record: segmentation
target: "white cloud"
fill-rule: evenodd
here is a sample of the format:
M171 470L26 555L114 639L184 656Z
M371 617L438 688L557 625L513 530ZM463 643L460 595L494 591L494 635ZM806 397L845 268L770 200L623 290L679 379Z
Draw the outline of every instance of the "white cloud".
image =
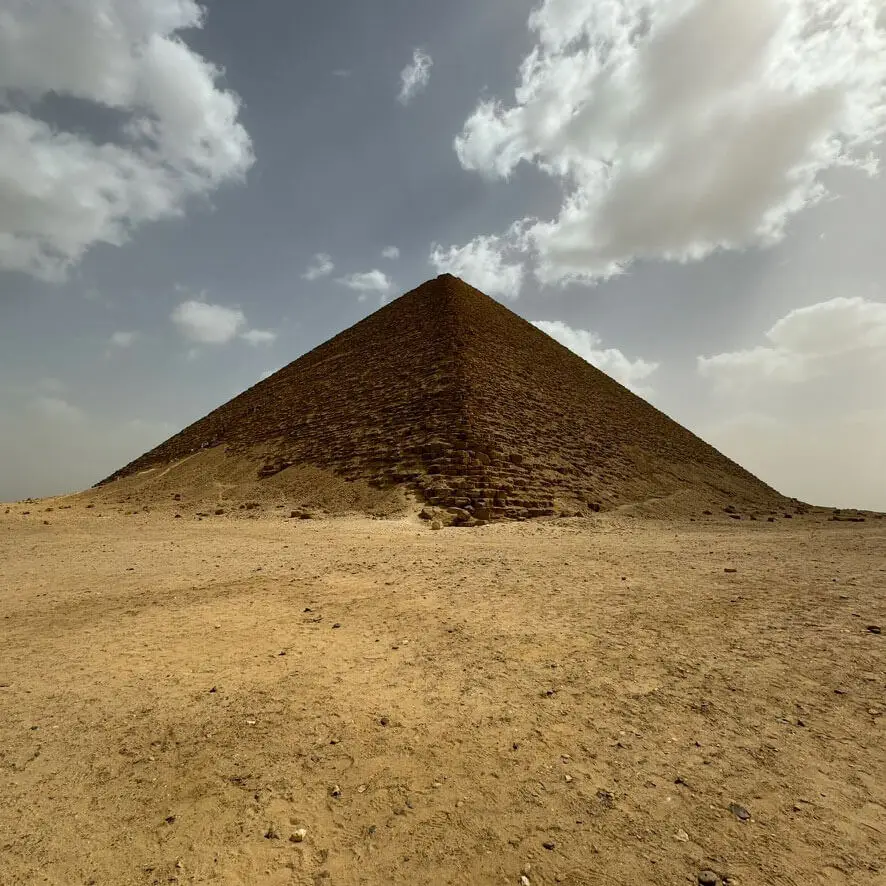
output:
M189 300L178 305L171 314L171 319L185 338L199 344L224 344L234 339L246 324L245 314L240 310L193 300Z
M350 77L352 73L352 71L348 69L339 68L332 71L334 76L344 79Z
M60 398L5 399L0 391L0 450L5 455L0 462L0 501L67 493L87 488L171 435L176 429L168 423L138 419L121 421L96 414L90 414Z
M385 258L389 260L395 260L399 259L400 255L400 251L398 247L394 246L388 246L383 249L381 255Z
M479 235L463 246L450 246L447 250L438 244L432 246L429 261L439 274L450 273L460 278L488 295L514 299L518 297L523 283L524 267L522 263L508 262L504 256L512 247L503 237Z
M341 278L337 281L352 290L360 293L359 300L364 302L370 293L376 293L384 297L392 288L392 282L385 273L376 269L366 272L352 274Z
M825 505L886 509L886 473L883 469L883 442L886 438L886 406L882 393L886 388L886 304L857 297L840 297L789 312L765 333L767 344L698 359L699 374L711 381L715 396L700 432L709 441L789 495Z
M62 393L66 390L66 386L63 382L56 378L50 377L45 377L37 381L35 385L35 390L42 394L56 395Z
M110 338L110 344L115 347L120 348L128 348L133 344L137 337L137 333L130 331L115 331Z
M533 325L587 361L636 393L648 397L651 393L651 389L639 383L646 381L658 368L659 364L640 359L631 360L619 350L614 348L601 348L600 336L590 330L574 329L561 321L533 321Z
M563 182L568 193L558 217L552 221L526 220L521 244L535 254L538 278L547 283L615 275L636 259L698 260L718 249L772 244L782 238L790 216L824 197L823 170L844 164L871 170L870 143L886 129L886 36L880 0L635 0L544 0L528 20L538 43L523 63L513 106L487 99L479 104L454 143L463 167L494 177L508 177L522 160Z
M31 409L34 415L42 419L60 424L78 424L84 420L85 415L81 409L58 397L40 396L33 399L30 404Z
M427 87L430 77L430 73L433 62L429 54L421 49L414 49L413 58L411 62L403 68L400 75L401 87L398 97L399 102L406 105L417 95Z
M700 356L697 361L700 374L715 381L718 389L728 390L752 386L764 380L771 382L792 383L804 381L808 376L809 369L806 359L803 355L775 348L759 346L748 350L720 354L709 357Z
M209 193L226 182L240 180L253 162L250 138L238 121L239 101L235 94L218 86L221 71L187 46L177 32L202 25L204 10L195 0L83 0L61 3L56 0L12 0L0 14L0 175L0 268L25 272L45 279L58 280L96 243L122 244L140 224L182 214L189 197ZM98 142L79 132L60 131L33 114L45 96L71 97L119 112L126 119L115 141Z
M860 361L870 368L886 368L886 303L874 302L858 297L838 297L831 300L794 310L776 322L765 334L770 343L745 350L698 357L698 369L701 375L711 379L719 389L729 391L752 390L761 384L776 383L797 384L840 371L846 367L858 367Z
M870 301L860 297L837 297L830 300L792 311L776 323L766 334L772 343L781 349L818 356L836 355L854 351L886 349L886 303Z
M886 510L886 473L883 469L883 442L886 438L886 409L852 410L842 414L826 408L822 414L799 416L795 412L782 416L749 412L711 422L697 429L703 438L787 495L819 505L877 510Z
M253 346L268 345L274 342L278 336L276 332L265 330L252 329L239 336Z
M313 258L312 263L302 275L303 279L311 281L324 277L332 273L335 267L331 259L330 255L323 253L317 253Z

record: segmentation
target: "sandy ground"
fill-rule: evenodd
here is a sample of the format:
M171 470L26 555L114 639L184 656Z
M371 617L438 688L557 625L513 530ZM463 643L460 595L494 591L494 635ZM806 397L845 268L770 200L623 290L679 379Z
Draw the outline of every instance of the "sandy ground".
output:
M33 503L0 514L0 884L521 884L687 884L718 879L739 884L885 884L886 875L886 637L868 628L886 625L886 519L851 524L806 517L771 524L716 520L677 523L615 516L433 532L415 519L199 519Z

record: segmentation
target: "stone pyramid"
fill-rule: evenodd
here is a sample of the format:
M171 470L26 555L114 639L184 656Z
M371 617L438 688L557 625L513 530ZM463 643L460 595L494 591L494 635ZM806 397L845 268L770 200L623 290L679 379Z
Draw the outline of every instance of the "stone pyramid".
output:
M265 478L292 465L311 464L351 479L406 486L431 505L463 508L478 519L521 518L604 509L630 503L681 497L703 502L776 507L783 497L680 425L494 300L451 275L443 275L407 293L223 405L108 478L103 483L182 458L202 449L221 446L238 455L255 454L257 475Z

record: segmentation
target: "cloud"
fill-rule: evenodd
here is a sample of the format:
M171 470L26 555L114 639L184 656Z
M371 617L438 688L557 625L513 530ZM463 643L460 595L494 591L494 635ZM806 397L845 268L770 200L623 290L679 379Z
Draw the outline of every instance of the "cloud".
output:
M821 173L839 165L871 170L870 144L886 129L886 34L879 0L608 0L544 0L528 19L538 42L521 66L514 104L507 106L494 98L481 101L454 142L462 166L493 178L508 178L522 162L533 165L565 186L566 196L558 216L552 220L524 219L523 237L517 242L534 256L538 278L547 283L603 278L620 273L636 259L699 260L717 250L771 245L783 237L790 217L826 196Z
M203 26L204 8L192 0L81 0L59 4L57 0L6 3L0 29L0 185L0 267L58 281L96 243L120 245L143 223L182 215L190 197L208 194L227 182L241 180L254 160L249 135L238 121L239 101L234 93L219 87L222 71L188 47L178 32ZM60 130L38 116L43 99L83 101L114 112L123 121L111 140L94 140L84 133Z
M313 258L312 263L302 275L303 279L311 281L324 277L332 273L335 267L331 259L331 256L325 253L316 253Z
M171 319L185 338L199 344L224 344L234 339L246 324L245 314L240 310L193 300L189 300L178 305L171 314Z
M389 260L395 260L399 259L400 255L400 251L398 247L394 246L386 246L382 251L381 256Z
M429 261L439 274L450 273L457 276L489 295L515 299L519 296L524 276L524 267L522 263L506 261L505 254L513 248L506 239L491 235L479 235L463 246L450 246L447 250L438 244L432 245Z
M56 395L62 393L66 390L66 385L57 378L49 377L38 379L33 388L40 393L45 394Z
M643 396L651 395L651 389L639 383L648 379L658 368L659 364L640 359L630 360L620 350L613 348L601 348L600 336L590 330L574 329L561 321L533 321L533 325L590 363L633 391Z
M48 421L67 425L78 424L84 421L85 415L82 410L59 397L39 396L30 401L30 409L35 416Z
M0 463L0 501L67 493L86 488L170 436L176 429L169 423L139 419L121 421L85 411L60 398L42 397L30 399L14 397L10 400L0 391L0 450L5 454Z
M336 77L344 79L350 77L353 72L349 69L338 68L340 69L334 69L332 73Z
M851 410L844 414L808 415L800 417L794 414L784 417L754 412L741 413L697 428L702 437L755 474L773 484L783 493L818 505L886 511L886 473L883 469L882 441L886 438L886 409Z
M886 369L886 303L869 301L860 297L837 297L831 300L794 310L776 322L765 334L769 344L739 351L698 358L698 370L701 375L712 380L720 391L752 390L761 385L774 383L797 384L865 363L869 370Z
M384 297L392 290L392 282L385 273L376 269L366 272L352 274L338 279L339 283L359 293L359 300L364 302L370 293L376 293Z
M110 338L110 344L115 347L120 348L128 348L133 344L137 337L137 333L130 331L115 331Z
M700 431L705 438L787 494L825 505L886 509L886 474L883 470L883 442L886 437L886 409L882 393L886 388L886 304L857 297L839 297L791 311L765 332L766 343L742 350L698 358L698 373L710 381L715 396Z
M276 332L265 330L252 329L239 336L253 346L268 345L274 342L278 336Z
M433 62L429 54L421 49L414 49L413 58L411 62L403 68L400 75L401 87L398 97L398 101L405 106L417 95L427 87L430 77L430 73Z

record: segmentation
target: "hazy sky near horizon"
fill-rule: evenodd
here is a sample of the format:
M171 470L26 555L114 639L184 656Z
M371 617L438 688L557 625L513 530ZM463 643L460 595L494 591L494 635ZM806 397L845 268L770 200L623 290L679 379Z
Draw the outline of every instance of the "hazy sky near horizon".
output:
M886 252L886 185L878 167L886 118L886 8L881 0L544 0L417 2L295 4L181 0L0 0L0 500L61 493L90 485L244 389L429 277L448 270L479 287L618 379L787 495L826 505L886 510Z

